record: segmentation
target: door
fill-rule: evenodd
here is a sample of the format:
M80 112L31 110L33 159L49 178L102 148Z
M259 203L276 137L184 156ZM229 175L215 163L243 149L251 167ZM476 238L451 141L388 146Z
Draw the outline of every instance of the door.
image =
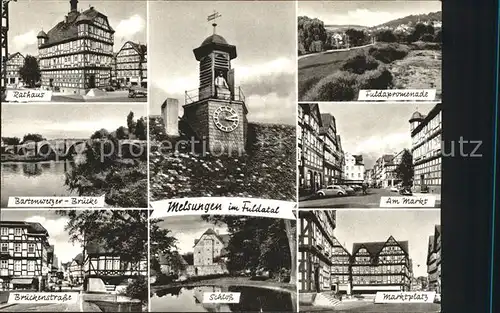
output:
M420 185L421 190L425 189L425 175L423 174L421 175L420 176L420 184L421 186Z
M96 79L95 74L91 74L89 77L89 88L95 88L96 86Z
M320 268L319 266L315 266L314 275L314 277L315 291L319 293L321 291L320 284Z

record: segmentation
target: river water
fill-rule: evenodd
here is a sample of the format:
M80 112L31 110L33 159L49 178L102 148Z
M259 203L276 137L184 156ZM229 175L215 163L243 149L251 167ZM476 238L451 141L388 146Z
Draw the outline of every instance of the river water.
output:
M73 169L75 162L66 160L64 161L49 161L28 163L26 162L10 162L1 164L1 207L7 207L9 197L16 196L66 196L77 195L76 192L71 192L65 184L65 174Z

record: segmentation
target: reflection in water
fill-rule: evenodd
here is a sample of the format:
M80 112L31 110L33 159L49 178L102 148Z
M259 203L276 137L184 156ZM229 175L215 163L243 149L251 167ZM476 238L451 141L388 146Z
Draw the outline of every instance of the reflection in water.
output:
M65 174L71 170L75 163L71 161L68 160L64 161L53 161L26 163L1 163L1 203L2 207L7 207L9 196L67 196L76 194L69 191L65 184Z
M161 290L151 297L151 307L152 311L161 312L236 312L247 311L260 312L293 311L293 306L291 293L255 287L229 286L231 287L203 286L201 287L194 287L172 288ZM240 292L240 303L223 304L203 303L203 292Z

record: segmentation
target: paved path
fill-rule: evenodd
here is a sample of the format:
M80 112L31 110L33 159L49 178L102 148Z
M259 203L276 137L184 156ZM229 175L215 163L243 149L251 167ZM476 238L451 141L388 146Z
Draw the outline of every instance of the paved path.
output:
M299 208L380 208L380 199L384 196L401 196L397 193L386 189L369 189L367 196L359 192L355 195L350 196L338 197L317 198L308 200L300 201L299 204ZM438 209L441 205L441 200L439 195L436 200L436 206ZM415 194L415 196L429 196L432 194Z
M299 60L301 59L324 54L328 54L337 52L354 50L370 46L374 45L374 43L372 43L366 45L348 48L340 49L333 49L321 52L313 53L299 56L298 59Z

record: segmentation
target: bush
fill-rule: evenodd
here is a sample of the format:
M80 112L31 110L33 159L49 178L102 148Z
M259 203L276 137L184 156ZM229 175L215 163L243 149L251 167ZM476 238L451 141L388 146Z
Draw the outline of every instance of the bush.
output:
M357 84L359 87L359 89L389 89L393 87L393 75L388 69L384 68L379 69L365 72L363 75L359 75L357 80Z
M396 60L402 59L407 56L409 52L409 48L407 46L393 43L389 44L382 44L372 47L368 51L369 55L382 62L387 64L392 62Z
M434 41L434 35L430 34L425 34L421 36L420 40L426 42L430 42Z
M413 51L414 50L441 50L441 43L434 42L430 42L416 41L410 45Z
M357 75L349 72L341 71L330 75L322 79L306 94L305 98L314 101L350 101L355 100L358 90L356 77Z
M299 84L299 86L298 93L300 98L303 98L303 96L319 82L321 78L319 77L312 77L308 79L302 84ZM308 99L306 98L304 98L304 100Z
M143 304L147 303L149 297L148 290L148 283L145 277L143 276L139 276L139 277L133 280L133 282L128 285L125 291L125 295L133 299L138 299L139 301L140 299Z
M345 60L341 68L342 70L353 73L358 74L362 74L366 71L372 70L377 68L379 64L375 58L369 55L367 55L363 52L354 55Z

